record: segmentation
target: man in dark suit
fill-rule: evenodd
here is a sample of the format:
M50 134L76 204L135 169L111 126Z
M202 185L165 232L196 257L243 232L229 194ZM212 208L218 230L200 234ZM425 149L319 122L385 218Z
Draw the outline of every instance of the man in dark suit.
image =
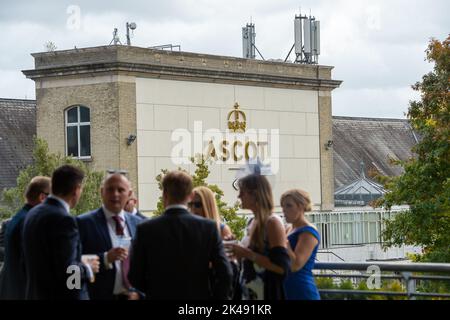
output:
M2 222L0 226L0 262L4 262L5 240L4 241L6 229L7 225L11 219L12 218L10 218L3 221Z
M52 176L51 184L52 193L43 203L31 209L25 219L23 233L23 244L27 279L26 294L26 299L76 300L89 298L86 289L86 282L94 279L93 273L97 272L99 264L98 259L82 257L78 229L76 221L69 213L70 208L76 207L82 192L82 182L85 174L78 168L68 165L63 165L55 170Z
M16 213L8 223L4 238L5 250L5 259L3 268L0 274L0 299L5 300L25 300L26 279L23 250L22 245L22 236L23 224L26 216L30 209L41 203L46 199L50 192L50 177L37 176L32 179L28 185L25 194L26 203L21 210Z
M145 293L147 299L228 299L230 294L232 273L230 265L224 253L222 241L215 222L192 214L187 209L187 203L193 196L192 192L193 186L191 176L181 171L175 171L167 173L162 181L165 211L162 215L156 218L142 222L138 227L136 235L132 245L129 277L131 284Z
M123 209L131 194L131 190L130 183L124 174L114 173L106 177L102 184L101 193L103 204L101 208L82 215L77 218L80 232L83 254L94 254L100 257L100 270L96 277L95 282L88 285L89 295L92 300L121 300L134 299L138 298L138 294L129 285L126 273L128 270L128 248L124 248L120 243L124 238L128 238L127 242L130 243L131 239L135 235L137 224L141 222L141 219L126 212Z
M134 193L133 191L125 206L124 210L132 215L144 220L149 219L144 215L136 208L138 200Z

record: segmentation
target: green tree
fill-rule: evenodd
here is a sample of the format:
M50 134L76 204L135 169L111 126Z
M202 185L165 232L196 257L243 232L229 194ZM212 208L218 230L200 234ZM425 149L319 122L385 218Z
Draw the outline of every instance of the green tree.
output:
M315 281L316 285L319 290L324 289L336 289L339 287L334 284L333 278L329 277L315 277ZM322 300L330 300L337 299L335 294L333 294L321 293L320 296Z
M360 280L356 287L356 290L362 291L366 291L369 290L366 279L362 279L364 280ZM361 295L355 295L353 299L356 300L368 300L371 298L367 296L369 295L359 294Z
M339 284L335 284L332 278L324 277L316 277L316 284L318 289L351 290L374 292L382 291L382 292L405 293L405 288L399 280L383 280L382 285L380 289L370 289L368 288L366 279L360 280L355 284L349 279L341 278ZM376 294L356 293L352 294L348 293L346 294L342 293L336 294L321 293L321 299L326 300L404 300L408 297L400 296L391 296Z
M421 93L421 99L410 103L407 116L412 127L420 136L420 141L413 149L414 157L407 161L396 161L404 168L404 173L400 176L388 179L385 186L388 191L380 203L388 209L397 204L409 204L409 210L400 213L393 219L386 222L386 228L383 235L386 246L415 245L424 247L424 254L415 258L420 261L450 262L450 115L450 85L450 36L442 42L432 39L426 51L426 58L430 63L434 63L434 67L431 72L423 76L422 80L411 87Z
M349 279L343 279L345 280L341 280L341 282L339 285L338 289L343 290L354 290L354 287L352 281ZM339 294L335 296L335 299L342 300L351 300L353 299L353 295L351 294Z
M236 203L231 207L222 199L224 195L223 191L216 185L207 183L207 179L210 173L207 161L204 156L199 156L191 159L192 163L197 167L193 175L192 174L194 187L205 186L209 188L215 195L219 213L224 223L226 223L230 228L232 232L237 239L241 239L244 234L244 230L246 226L246 218L237 216L237 212L240 204ZM158 215L162 214L164 211L162 196L160 196L157 204L157 208L153 214ZM162 169L160 174L156 178L160 190L162 190L162 180L164 176L168 171L167 169ZM178 170L182 170L180 167Z
M76 215L101 206L101 198L99 193L101 182L104 176L103 173L94 171L82 161L70 157L64 156L59 153L55 154L49 152L48 144L45 140L38 138L34 138L33 163L21 171L17 179L17 186L3 191L2 196L2 206L0 209L0 218L4 219L9 217L19 210L24 205L24 193L27 186L32 178L38 175L46 176L50 177L55 169L64 164L68 164L73 165L81 169L85 174L85 178L83 186L83 193L77 206L71 212Z

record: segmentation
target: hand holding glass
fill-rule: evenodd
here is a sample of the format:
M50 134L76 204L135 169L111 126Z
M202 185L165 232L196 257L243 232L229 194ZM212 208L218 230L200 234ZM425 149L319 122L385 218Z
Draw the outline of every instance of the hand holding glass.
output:
M121 236L123 237L118 237L116 240L116 246L127 250L128 251L131 244L131 237Z
M84 264L89 265L92 270L92 271L94 274L90 281L91 282L93 283L95 280L95 273L98 273L99 271L100 265L99 258L97 255L93 254L89 254L87 255L83 255L81 256L81 260Z
M233 246L234 244L238 244L238 241L236 240L225 240L223 241L225 252L226 254L229 259L234 259Z

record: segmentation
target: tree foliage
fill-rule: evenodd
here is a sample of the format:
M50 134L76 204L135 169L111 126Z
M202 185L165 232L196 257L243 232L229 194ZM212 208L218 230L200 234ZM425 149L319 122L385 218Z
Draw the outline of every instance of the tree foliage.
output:
M73 165L81 169L85 174L85 179L83 185L83 193L77 206L72 211L73 214L77 215L101 206L100 187L104 174L100 172L94 171L82 161L70 157L64 156L59 153L55 154L49 152L48 144L45 140L38 138L34 138L33 162L19 173L17 180L17 186L3 191L2 196L2 206L0 209L0 218L4 219L9 217L18 211L23 205L25 200L24 195L27 186L33 177L40 175L50 177L55 169L62 165L67 164Z
M326 277L315 277L316 284L319 290L323 289L334 290L349 290L367 291L367 293L353 293L354 294L346 293L321 293L321 299L324 300L404 300L408 298L401 296L392 296L369 294L368 293L383 292L402 293L406 293L406 289L402 282L396 279L394 280L385 280L381 282L381 287L378 289L369 289L367 285L367 279L357 280L355 283L349 279L341 278L337 284L332 278Z
M207 161L202 155L191 159L192 163L197 167L192 177L194 187L205 186L209 188L215 195L216 201L221 218L230 228L233 234L237 239L241 239L243 237L246 224L246 219L237 215L237 211L239 210L239 206L237 202L231 207L222 199L224 195L223 191L216 185L207 183L207 179L210 173ZM154 215L161 215L164 211L162 196L160 196ZM168 171L167 169L162 169L160 174L156 178L160 190L162 190L162 180L164 176ZM178 170L182 170L180 167Z
M411 87L422 95L420 101L411 101L407 115L410 123L415 132L420 136L420 140L413 149L414 157L407 161L396 161L404 168L404 173L400 176L386 180L387 193L380 204L389 209L396 204L408 204L410 209L397 215L392 221L386 221L386 229L383 236L387 246L402 245L402 244L423 246L424 254L415 258L421 261L450 262L450 98L450 36L442 42L432 39L426 51L426 60L434 64L434 70L423 76L422 80Z

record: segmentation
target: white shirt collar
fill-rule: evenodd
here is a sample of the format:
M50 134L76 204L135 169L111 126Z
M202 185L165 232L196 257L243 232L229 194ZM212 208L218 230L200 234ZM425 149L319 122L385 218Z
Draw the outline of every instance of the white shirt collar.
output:
M122 218L122 221L125 221L125 214L124 210L120 210L122 211L118 214L116 214L110 211L103 205L102 204L102 208L106 218L108 219L112 219L112 217L117 215Z
M165 208L165 212L166 211L170 209L183 209L188 210L188 207L186 205L180 204L173 204L175 205L170 205Z
M52 198L56 200L60 203L62 204L65 209L67 213L70 213L70 207L68 203L64 200L63 199L52 194L51 194L47 197Z

